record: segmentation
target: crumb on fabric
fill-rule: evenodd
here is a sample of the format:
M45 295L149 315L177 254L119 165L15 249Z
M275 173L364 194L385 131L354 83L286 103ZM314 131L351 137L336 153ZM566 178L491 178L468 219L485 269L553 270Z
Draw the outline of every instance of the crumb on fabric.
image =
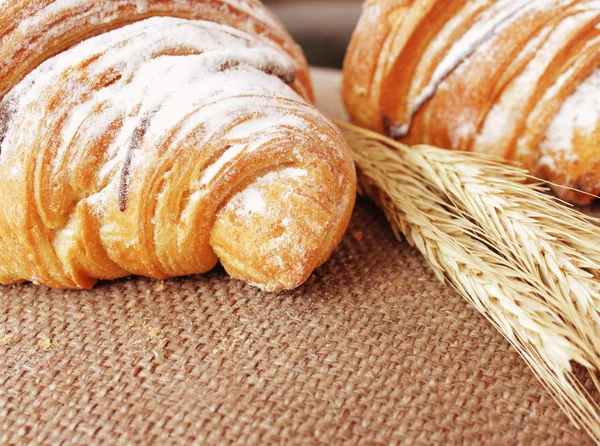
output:
M57 345L58 344L57 341L52 341L49 339L45 337L41 337L38 342L41 347L46 350L51 348L52 347Z
M148 327L147 329L149 338L152 339L159 337L160 333L160 331L158 328L152 327Z
M8 343L12 340L13 336L9 334L7 334L0 338L0 345L3 345Z
M165 282L161 280L155 285L154 290L155 292L159 293L165 291L166 287Z
M364 235L362 231L353 231L352 233L352 237L358 242L360 243L363 240L364 236Z

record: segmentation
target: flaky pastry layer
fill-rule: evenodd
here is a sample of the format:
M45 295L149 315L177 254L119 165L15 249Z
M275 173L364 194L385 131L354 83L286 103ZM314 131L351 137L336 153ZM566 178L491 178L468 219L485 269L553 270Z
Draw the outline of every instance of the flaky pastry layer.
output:
M559 185L578 189L593 195L600 193L600 18L598 2L578 0L368 0L350 46L344 68L343 97L348 110L355 122L410 144L424 143L446 148L494 154L521 163L534 174ZM575 203L588 204L594 197L557 186L555 190L559 196Z
M152 2L58 0L36 11L10 32L42 46L24 50L48 59L32 69L31 59L14 50L13 85L1 77L6 94L0 104L0 192L0 284L28 281L58 288L89 288L99 280L114 279L134 274L158 279L209 272L219 260L231 275L270 291L296 288L329 257L345 231L355 199L355 173L350 153L337 128L309 103L312 97L306 64L288 35L264 8L254 1ZM94 31L57 31L58 47L54 47L42 23L50 24L57 10L63 21L93 27ZM180 7L194 10L193 20L177 17L147 17L154 9L180 16ZM62 48L89 33L96 34L67 49ZM29 2L19 2L14 15L27 10ZM206 8L212 21L198 20ZM91 19L83 13L85 6L96 12ZM236 22L244 14L249 23Z

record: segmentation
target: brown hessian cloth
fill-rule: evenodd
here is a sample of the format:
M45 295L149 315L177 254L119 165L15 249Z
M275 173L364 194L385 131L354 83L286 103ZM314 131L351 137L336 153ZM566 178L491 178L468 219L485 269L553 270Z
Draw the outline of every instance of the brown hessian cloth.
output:
M27 285L0 287L0 444L369 444L553 444L570 445L591 443L585 432L576 430L506 340L450 288L441 285L418 252L395 239L382 214L366 200L359 199L348 234L330 260L303 287L293 292L269 295L230 278L219 268L208 275L158 282L138 277L100 285L92 291L68 292ZM316 70L315 77L321 105L328 113L340 116L339 73Z

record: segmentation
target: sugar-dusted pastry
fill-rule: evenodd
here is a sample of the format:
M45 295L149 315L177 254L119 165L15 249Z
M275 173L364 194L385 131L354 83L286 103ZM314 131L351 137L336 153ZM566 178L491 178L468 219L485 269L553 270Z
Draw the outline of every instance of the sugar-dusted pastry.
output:
M212 269L219 260L230 274L269 291L291 289L303 283L317 266L326 261L346 230L355 197L355 172L349 151L336 127L310 104L312 94L305 57L279 23L257 0L166 1L102 0L13 1L1 11L0 108L0 283L27 281L62 288L89 288L99 281L135 274L159 279L202 273Z
M534 174L555 183L594 194L600 193L600 5L594 1L572 0L368 0L352 41L345 64L343 94L346 105L354 121L409 144L426 143L446 148L494 154L521 163ZM575 203L588 204L593 197L556 186L558 196Z

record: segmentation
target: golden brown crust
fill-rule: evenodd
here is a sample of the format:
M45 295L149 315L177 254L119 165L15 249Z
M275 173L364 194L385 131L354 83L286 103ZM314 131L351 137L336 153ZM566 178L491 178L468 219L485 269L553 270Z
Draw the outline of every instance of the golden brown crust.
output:
M374 0L367 3L352 40L344 68L343 94L345 103L354 122L411 144L424 143L452 149L491 153L521 162L533 173L560 185L579 189L592 194L600 194L600 169L596 131L600 117L600 107L588 103L588 114L577 110L576 100L585 101L585 93L594 89L600 64L598 53L600 13L596 4L582 1L541 0L537 2L488 0L420 0L410 1ZM556 187L556 191L563 199L584 204L592 200L591 196Z
M302 51L274 15L257 0L200 0L188 1L166 0L146 0L142 2L134 0L81 0L77 2L68 2L64 0L11 0L10 5L2 8L0 14L0 99L27 74L44 61L83 40L150 17L165 16L188 19L214 21L260 37L285 50L295 61L299 87L307 99L313 100L312 88L306 60ZM30 21L31 26L23 26Z
M385 63L380 61L386 54L383 47L391 32L395 20L402 20L401 16L406 13L412 2L408 0L385 0L381 1L371 0L364 3L362 15L355 30L349 46L344 64L344 74L342 87L344 103L352 120L363 125L367 125L374 130L383 131L379 108L379 92L380 80L376 79L377 73Z
M297 76L299 63L307 74L307 64L265 37L266 32L250 34L219 23L160 16L139 21L121 10L119 23L135 23L106 32L50 57L9 90L0 105L1 134L0 173L0 284L26 280L58 288L89 288L102 279L113 279L134 274L160 279L207 272L220 260L231 275L270 291L296 288L331 254L347 227L354 202L356 178L350 153L338 129L310 104L310 84ZM238 5L260 7L254 2L234 2ZM58 32L65 39L70 31ZM44 9L37 12L44 19Z

